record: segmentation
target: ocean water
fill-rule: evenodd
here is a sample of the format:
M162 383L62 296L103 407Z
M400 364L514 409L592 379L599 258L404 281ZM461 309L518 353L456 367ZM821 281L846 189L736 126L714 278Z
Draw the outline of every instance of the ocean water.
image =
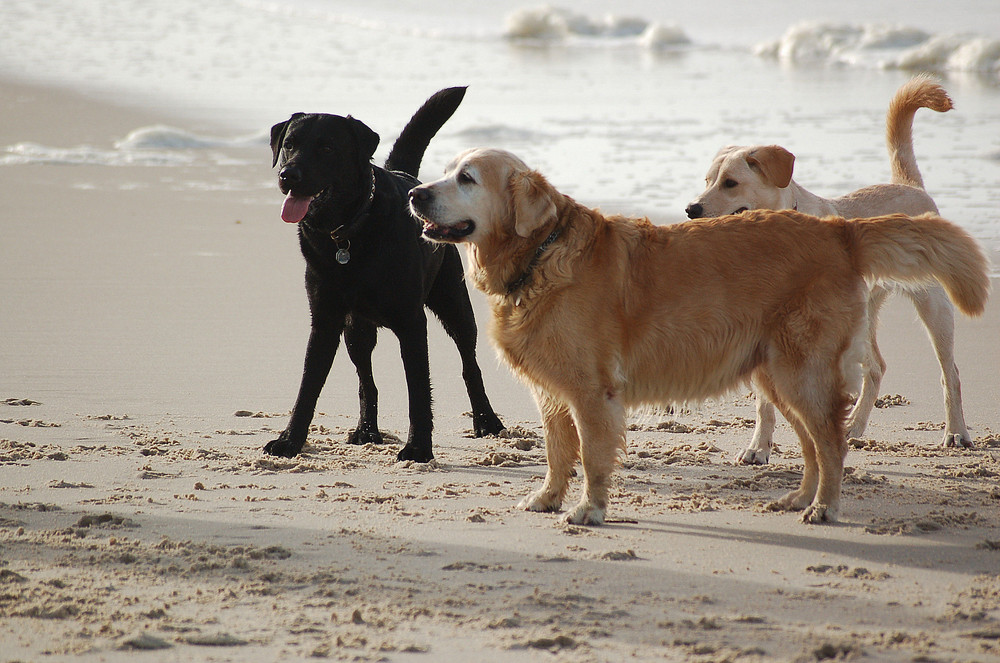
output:
M137 127L109 149L20 143L0 147L0 167L29 163L99 163L111 167L182 166L203 160L265 159L268 126L299 110L356 115L382 135L381 156L419 102L439 87L469 85L464 104L430 147L421 175L434 177L453 154L467 147L489 145L513 150L575 198L610 211L649 215L661 223L680 220L686 204L699 192L711 157L724 144L779 143L797 155L796 182L821 195L833 196L889 178L884 141L884 113L893 91L917 71L937 73L957 104L947 115L921 110L915 122L916 151L925 182L943 212L987 242L1000 243L1000 3L991 0L801 3L767 0L752 3L627 1L610 3L587 0L556 6L517 2L346 0L170 0L41 0L0 5L0 74L70 88L119 103L154 108L177 119L169 126ZM247 181L247 189L273 188L273 181Z

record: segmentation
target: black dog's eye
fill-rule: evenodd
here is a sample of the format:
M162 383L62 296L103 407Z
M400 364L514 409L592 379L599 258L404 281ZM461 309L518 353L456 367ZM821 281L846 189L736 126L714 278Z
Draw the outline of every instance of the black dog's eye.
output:
M724 188L733 188L737 186L738 186L738 182L736 180L730 179L726 179L723 184Z
M460 171L457 177L458 182L462 184L475 184L475 179L466 171Z

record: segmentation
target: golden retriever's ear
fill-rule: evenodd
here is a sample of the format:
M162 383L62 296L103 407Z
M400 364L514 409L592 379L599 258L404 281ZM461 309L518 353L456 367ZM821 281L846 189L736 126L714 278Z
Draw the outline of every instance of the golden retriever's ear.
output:
M509 181L509 192L514 218L515 231L522 237L529 237L539 228L556 219L557 213L551 187L541 174L534 171L522 171L512 174Z
M750 165L758 167L767 181L778 188L784 188L788 186L792 178L795 157L792 153L777 145L758 147L747 156L747 160Z

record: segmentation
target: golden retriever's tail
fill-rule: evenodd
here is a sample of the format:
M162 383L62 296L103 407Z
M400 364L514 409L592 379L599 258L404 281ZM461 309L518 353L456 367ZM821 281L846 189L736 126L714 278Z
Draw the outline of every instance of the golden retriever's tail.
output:
M900 87L890 103L886 123L886 137L892 174L891 183L924 188L922 177L918 168L913 148L912 126L915 113L920 108L929 108L938 112L945 112L953 108L952 101L944 89L929 75L918 75Z
M882 280L919 284L935 280L941 284L954 304L966 315L975 316L983 312L990 291L989 262L977 241L957 225L931 214L914 217L899 214L865 219L846 221L851 251L862 274L870 280Z

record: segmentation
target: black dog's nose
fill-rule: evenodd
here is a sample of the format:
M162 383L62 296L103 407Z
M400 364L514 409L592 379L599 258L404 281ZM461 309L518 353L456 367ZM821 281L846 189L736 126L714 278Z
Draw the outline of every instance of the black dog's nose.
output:
M278 176L280 183L287 186L293 186L301 183L302 177L301 171L295 166L288 165L282 168Z
M687 215L689 219L697 219L702 217L704 210L702 205L698 203L691 203L685 210Z

